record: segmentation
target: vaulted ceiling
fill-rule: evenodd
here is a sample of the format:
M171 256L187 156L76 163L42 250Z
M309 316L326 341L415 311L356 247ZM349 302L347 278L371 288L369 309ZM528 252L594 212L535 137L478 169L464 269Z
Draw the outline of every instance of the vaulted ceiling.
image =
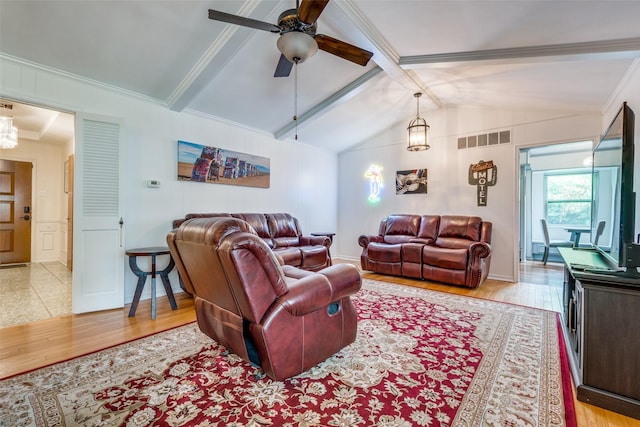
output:
M504 1L331 0L318 19L318 32L374 52L366 68L321 51L297 67L297 98L295 89L296 69L287 77L273 78L280 54L275 44L279 35L208 19L208 8L276 24L280 13L296 6L295 0L208 0L122 0L0 0L0 54L68 73L157 101L172 110L193 112L218 118L282 138L293 138L296 132L292 117L298 111L298 141L340 152L392 126L407 123L415 113L414 92L423 92L420 110L427 120L430 112L450 105L519 110L552 110L574 112L600 112L633 63L640 55L640 1L556 1L522 0Z

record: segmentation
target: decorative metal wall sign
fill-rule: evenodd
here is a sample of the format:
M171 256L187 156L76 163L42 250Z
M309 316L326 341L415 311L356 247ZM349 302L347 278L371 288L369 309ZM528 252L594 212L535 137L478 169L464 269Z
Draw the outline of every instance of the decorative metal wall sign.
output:
M497 166L491 161L486 161L481 160L476 164L470 164L469 171L468 181L470 185L477 185L477 206L487 206L488 187L496 185L497 179Z
M178 180L257 187L264 188L270 188L270 159L262 157L184 141L178 141Z
M396 171L396 194L426 194L428 189L427 184L428 184L427 175L427 169L416 169L412 170Z

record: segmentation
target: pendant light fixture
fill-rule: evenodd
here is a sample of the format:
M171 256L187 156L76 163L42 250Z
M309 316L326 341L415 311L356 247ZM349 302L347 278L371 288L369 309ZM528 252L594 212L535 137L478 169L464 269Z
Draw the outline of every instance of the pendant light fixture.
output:
M429 126L424 119L420 117L419 110L419 99L423 94L419 92L414 94L417 106L416 118L411 121L407 129L408 133L408 140L407 151L416 151L427 150L431 147L427 143L427 134Z
M18 137L18 130L13 124L13 118L10 116L0 116L0 149L11 149L17 147ZM0 104L0 110L10 110L14 107L10 104Z

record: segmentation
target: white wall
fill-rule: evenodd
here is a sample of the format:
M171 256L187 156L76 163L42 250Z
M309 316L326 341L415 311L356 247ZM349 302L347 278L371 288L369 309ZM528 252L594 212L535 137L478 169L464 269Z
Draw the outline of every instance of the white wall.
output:
M634 174L634 190L637 194L640 190L640 84L640 60L637 59L619 86L617 92L613 94L602 117L601 128L601 132L605 131L621 107L623 102L627 102L628 106L634 111L635 117L635 129L634 133L635 141ZM640 197L636 196L636 216L635 229L636 233L640 233Z
M352 259L359 259L361 249L356 241L361 234L376 234L380 220L387 215L395 213L476 215L493 223L491 278L512 281L517 279L518 253L518 149L522 147L593 139L600 131L601 115L597 113L579 115L566 113L501 111L476 108L450 108L427 114L426 119L430 126L430 151L406 152L405 126L400 125L353 149L339 154L338 229L337 249L332 253ZM476 186L468 184L468 167L480 161L492 160L498 169L497 184L488 189L488 202L486 207L477 206ZM395 195L395 170L427 168L429 182L427 195ZM479 147L457 150L457 137L493 132L497 130L511 130L512 143L494 146ZM367 202L368 182L364 174L371 163L383 166L384 187L381 201L374 205Z
M170 111L160 103L63 74L2 58L0 64L0 96L64 110L122 118L124 122L126 186L125 203L125 248L163 245L172 220L191 212L288 212L299 218L304 233L322 230L336 230L337 199L335 190L337 186L337 156L333 153L289 141L279 141L270 136L210 118ZM177 182L177 140L184 140L271 158L271 181L269 189L186 182ZM125 302L131 302L137 278L125 267ZM145 181L150 178L161 180L161 188L148 188ZM179 290L177 276L174 270L171 277L173 288ZM150 295L148 284L142 298ZM65 161L60 156L59 166ZM162 259L157 267L162 268ZM60 177L58 185L63 185Z

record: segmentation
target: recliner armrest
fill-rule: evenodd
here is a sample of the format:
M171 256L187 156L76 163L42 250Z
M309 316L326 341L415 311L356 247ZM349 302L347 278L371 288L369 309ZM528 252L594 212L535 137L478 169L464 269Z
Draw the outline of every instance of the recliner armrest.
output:
M370 244L368 243L375 242L381 243L384 241L383 240L382 236L372 235L362 235L358 237L358 242L361 247L366 248Z
M324 246L328 248L331 246L331 241L328 237L324 236L300 236L299 240L301 246L307 246L320 245Z
M485 258L491 254L491 247L488 243L484 242L473 242L469 247L469 254L471 255L472 259L476 257L479 258Z
M287 311L296 316L303 316L314 311L325 308L331 303L356 293L361 289L361 277L357 268L349 264L338 264L303 277L289 285L289 291L280 297L278 301Z

